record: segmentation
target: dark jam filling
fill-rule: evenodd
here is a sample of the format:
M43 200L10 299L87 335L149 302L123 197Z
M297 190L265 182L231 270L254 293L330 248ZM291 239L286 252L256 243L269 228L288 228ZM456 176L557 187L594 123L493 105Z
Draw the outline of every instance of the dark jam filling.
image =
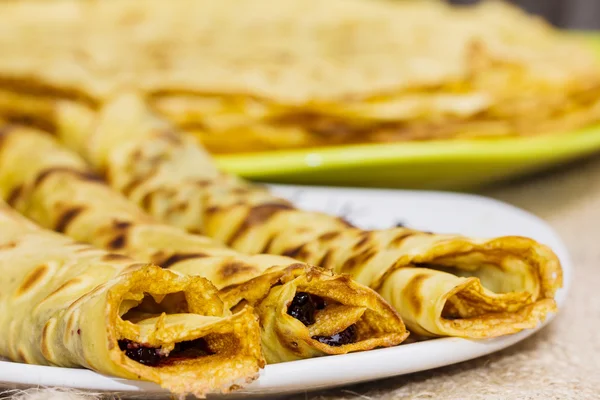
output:
M331 336L313 336L312 338L320 342L330 346L340 346L356 342L357 336L357 330L354 324L344 330Z
M161 360L161 356L158 352L158 348L147 346L128 340L119 340L118 342L120 350L124 351L126 356L133 360L145 365L150 366L155 366L159 365Z
M168 355L164 355L159 348L152 347L125 339L118 341L119 347L125 354L129 358L144 365L151 366L167 365L179 361L196 358L213 354L204 339L200 338L195 340L176 343L174 348Z
M325 308L327 304L323 298L315 295L303 292L297 292L288 309L288 314L301 322L306 326L311 325L315 323L315 316L316 310L320 310ZM340 346L355 342L357 338L357 330L354 324L342 331L331 336L313 336L312 338L322 343L332 346Z
M303 292L297 292L288 309L288 314L301 322L306 326L311 325L315 323L315 314L316 310L324 309L326 305L324 299L318 296Z

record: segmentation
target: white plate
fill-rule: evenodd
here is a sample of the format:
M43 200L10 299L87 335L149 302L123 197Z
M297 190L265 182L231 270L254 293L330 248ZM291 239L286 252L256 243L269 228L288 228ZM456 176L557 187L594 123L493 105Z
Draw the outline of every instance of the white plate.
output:
M572 272L571 264L565 247L557 235L545 222L530 214L514 207L491 199L470 195L435 192L327 188L319 187L272 186L277 193L294 201L303 208L328 212L346 216L349 220L365 228L387 228L401 221L411 227L445 233L458 233L480 237L507 235L521 235L531 237L551 247L560 258L564 271L565 287L558 292L556 297L559 307L563 306ZM524 339L539 330L540 327L504 337L478 341L455 338L446 338L357 353L290 362L266 366L259 379L239 394L246 395L279 394L321 389L400 375L443 366L467 360L500 350ZM82 369L72 369L31 365L0 361L0 385L57 386L98 391L125 392L143 392L144 396L167 394L160 387L151 383L113 378Z

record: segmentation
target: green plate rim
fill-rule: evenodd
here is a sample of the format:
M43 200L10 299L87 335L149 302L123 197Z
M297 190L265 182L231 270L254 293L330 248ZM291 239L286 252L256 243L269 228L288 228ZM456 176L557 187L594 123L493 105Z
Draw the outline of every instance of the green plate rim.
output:
M351 145L265 152L222 156L217 156L216 160L221 167L249 176L258 176L275 173L279 175L289 172L295 173L356 165L373 166L391 164L409 164L454 161L458 159L468 161L506 161L523 159L524 157L551 160L559 160L584 153L588 153L600 148L600 124L568 133L546 134L542 136L495 139L438 141L379 144Z

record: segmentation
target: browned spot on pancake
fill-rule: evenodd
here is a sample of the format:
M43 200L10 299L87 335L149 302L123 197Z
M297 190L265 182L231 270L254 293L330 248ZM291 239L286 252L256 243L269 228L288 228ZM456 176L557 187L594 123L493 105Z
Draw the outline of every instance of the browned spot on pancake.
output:
M108 249L116 250L121 249L125 247L127 242L126 233L120 233L107 244Z
M323 234L318 237L317 240L322 241L328 241L334 239L340 235L342 233L339 231L331 231Z
M3 117L10 121L12 123L35 128L42 131L46 134L55 134L57 130L56 123L51 115L33 114L30 112L23 110L5 110Z
M396 237L390 242L390 246L396 247L400 247L405 239L406 239L417 234L417 232L405 232L403 233L402 233Z
M222 208L218 206L211 206L207 208L206 208L205 212L208 214L211 214L216 212L220 210Z
M114 221L113 222L113 226L115 229L122 230L128 229L132 224L130 221L122 221L116 220Z
M130 196L133 191L142 184L145 180L143 179L138 178L134 178L125 185L121 190L122 193L126 196Z
M250 188L244 187L235 187L230 190L230 193L236 195L241 195L250 193L252 191Z
M210 206L205 209L205 213L209 215L212 214L219 212L226 212L231 210L237 207L242 206L247 207L247 204L243 201L239 200L241 201L236 201L232 203L225 206L217 206L219 205Z
M404 289L405 296L416 314L420 314L422 310L423 304L424 299L420 296L420 288L423 282L429 276L426 274L417 274L413 276Z
M160 189L156 189L146 193L142 198L140 204L143 210L148 210L150 209L152 204L152 200L155 195L159 190Z
M128 256L124 255L115 253L109 253L101 257L102 262L103 261L109 262L116 261L127 261L132 259Z
M55 174L63 173L72 175L82 180L91 181L95 181L99 182L101 181L100 177L90 172L86 171L79 170L74 168L64 166L66 167L52 167L45 170L38 174L33 184L33 188L37 187L43 183L46 179Z
M333 250L331 249L329 249L324 255L316 264L316 265L321 267L324 268L329 268L328 265L328 263L332 260L330 260L333 254Z
M17 186L11 190L6 199L7 204L11 205L9 206L14 206L21 195L23 191L23 185L19 185Z
M142 153L141 149L138 148L132 153L131 158L132 158L134 162L138 162L142 160L143 156L143 151Z
M219 269L219 275L223 278L228 278L235 275L242 273L254 271L257 269L250 265L244 264L243 262L233 261L234 262L229 262L223 265Z
M292 272L296 270L300 271L301 270L309 270L311 271L315 269L311 267L304 263L300 262L296 262L287 266L285 269L286 272Z
M371 238L371 232L369 231L365 231L360 234L360 240L353 246L353 250L357 250L368 242Z
M151 263L159 265L160 264L168 257L168 253L160 249L156 251L149 257Z
M262 249L259 253L268 253L268 251L270 248L273 242L277 236L278 235L274 234L272 236L268 238L268 239L265 243Z
M114 229L119 232L117 234L107 245L108 249L116 250L121 249L126 246L127 240L127 231L133 224L129 221L114 220L112 224Z
M294 209L294 207L287 203L265 203L251 208L250 209L245 219L229 239L226 244L232 244L248 230L254 226L258 226L267 221L279 212Z
M189 205L187 202L180 202L176 204L169 208L167 213L180 212L184 212L188 209Z
M40 265L30 272L25 278L20 286L17 290L17 297L23 294L29 290L45 276L48 272L48 265Z
M347 273L352 275L353 270L364 265L373 257L377 254L377 250L372 248L367 248L361 252L351 257L345 261L340 269L342 273Z
M22 349L18 349L17 354L18 352L18 356L20 359L20 361L22 361L26 363L28 363L27 357L26 356Z
M54 296L67 288L80 282L80 278L74 278L67 281L60 286L48 295L43 301L44 301L49 298Z
M160 262L155 262L163 268L169 268L175 264L187 260L207 257L207 255L202 253L187 253L189 254L181 253L175 253L170 256L164 260Z
M3 145L6 139L10 133L14 130L15 126L10 124L5 124L0 127L0 150Z
M9 242L1 244L0 245L0 250L11 249L16 247L17 245L18 244L14 241L9 241Z
M102 165L100 165L96 167L95 172L101 177L103 181L105 181L109 183L113 183L113 178L110 166Z
M193 182L195 183L194 184L200 187L205 187L209 186L214 182L210 180L197 180Z
M304 244L299 246L298 247L289 249L282 252L282 255L285 256L293 258L301 258L303 252Z
M69 226L76 218L79 215L86 209L82 206L75 206L68 209L63 212L57 219L54 230L60 233L65 233Z
M197 228L190 228L188 229L188 233L196 235L203 235L203 231L196 227Z

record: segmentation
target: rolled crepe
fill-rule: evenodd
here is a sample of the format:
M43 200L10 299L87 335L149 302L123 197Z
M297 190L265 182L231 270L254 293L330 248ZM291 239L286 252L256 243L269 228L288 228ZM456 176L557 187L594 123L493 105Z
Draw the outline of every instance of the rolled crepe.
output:
M200 275L209 279L226 294L228 307L237 309L243 305L254 305L261 322L263 346L267 362L271 363L330 354L339 354L399 344L409 335L400 317L376 292L347 278L300 263L291 258L274 255L242 255L213 240L186 232L178 228L157 223L124 197L101 182L89 172L84 161L58 144L52 137L37 130L15 126L5 129L0 154L0 194L18 210L43 226L65 233L78 240L94 244L114 252L153 262L165 268L191 275Z
M264 364L259 343L259 327L252 309L248 307L232 314L218 297L216 289L204 278L187 276L100 250L52 232L42 230L0 203L0 324L0 355L19 362L67 367L85 367L101 373L124 378L145 380L157 383L176 394L190 393L200 396L213 392L227 392L251 382Z
M392 346L405 339L408 335L403 326L399 328L399 321L394 310L370 289L352 280L347 275L338 275L301 264L294 264L284 269L272 268L256 278L242 284L224 288L219 293L225 302L234 310L247 304L255 305L264 331L262 339L263 351L267 359L276 358L283 361L287 361L330 354L339 354L376 348Z
M357 228L342 219L324 214L299 210L287 201L276 197L263 188L219 172L206 152L192 139L152 115L139 96L127 92L105 105L97 117L76 117L84 114L75 107L66 108L59 135L64 142L85 157L97 171L102 172L110 184L157 218L190 231L202 232L242 252L281 254L351 275L355 280L376 290L397 309L412 331L425 336L455 336L483 338L507 334L536 326L548 313L556 310L554 294L562 284L562 270L556 255L547 247L528 238L510 237L476 239L455 235L438 235L402 228L368 231ZM180 204L188 204L182 212Z

